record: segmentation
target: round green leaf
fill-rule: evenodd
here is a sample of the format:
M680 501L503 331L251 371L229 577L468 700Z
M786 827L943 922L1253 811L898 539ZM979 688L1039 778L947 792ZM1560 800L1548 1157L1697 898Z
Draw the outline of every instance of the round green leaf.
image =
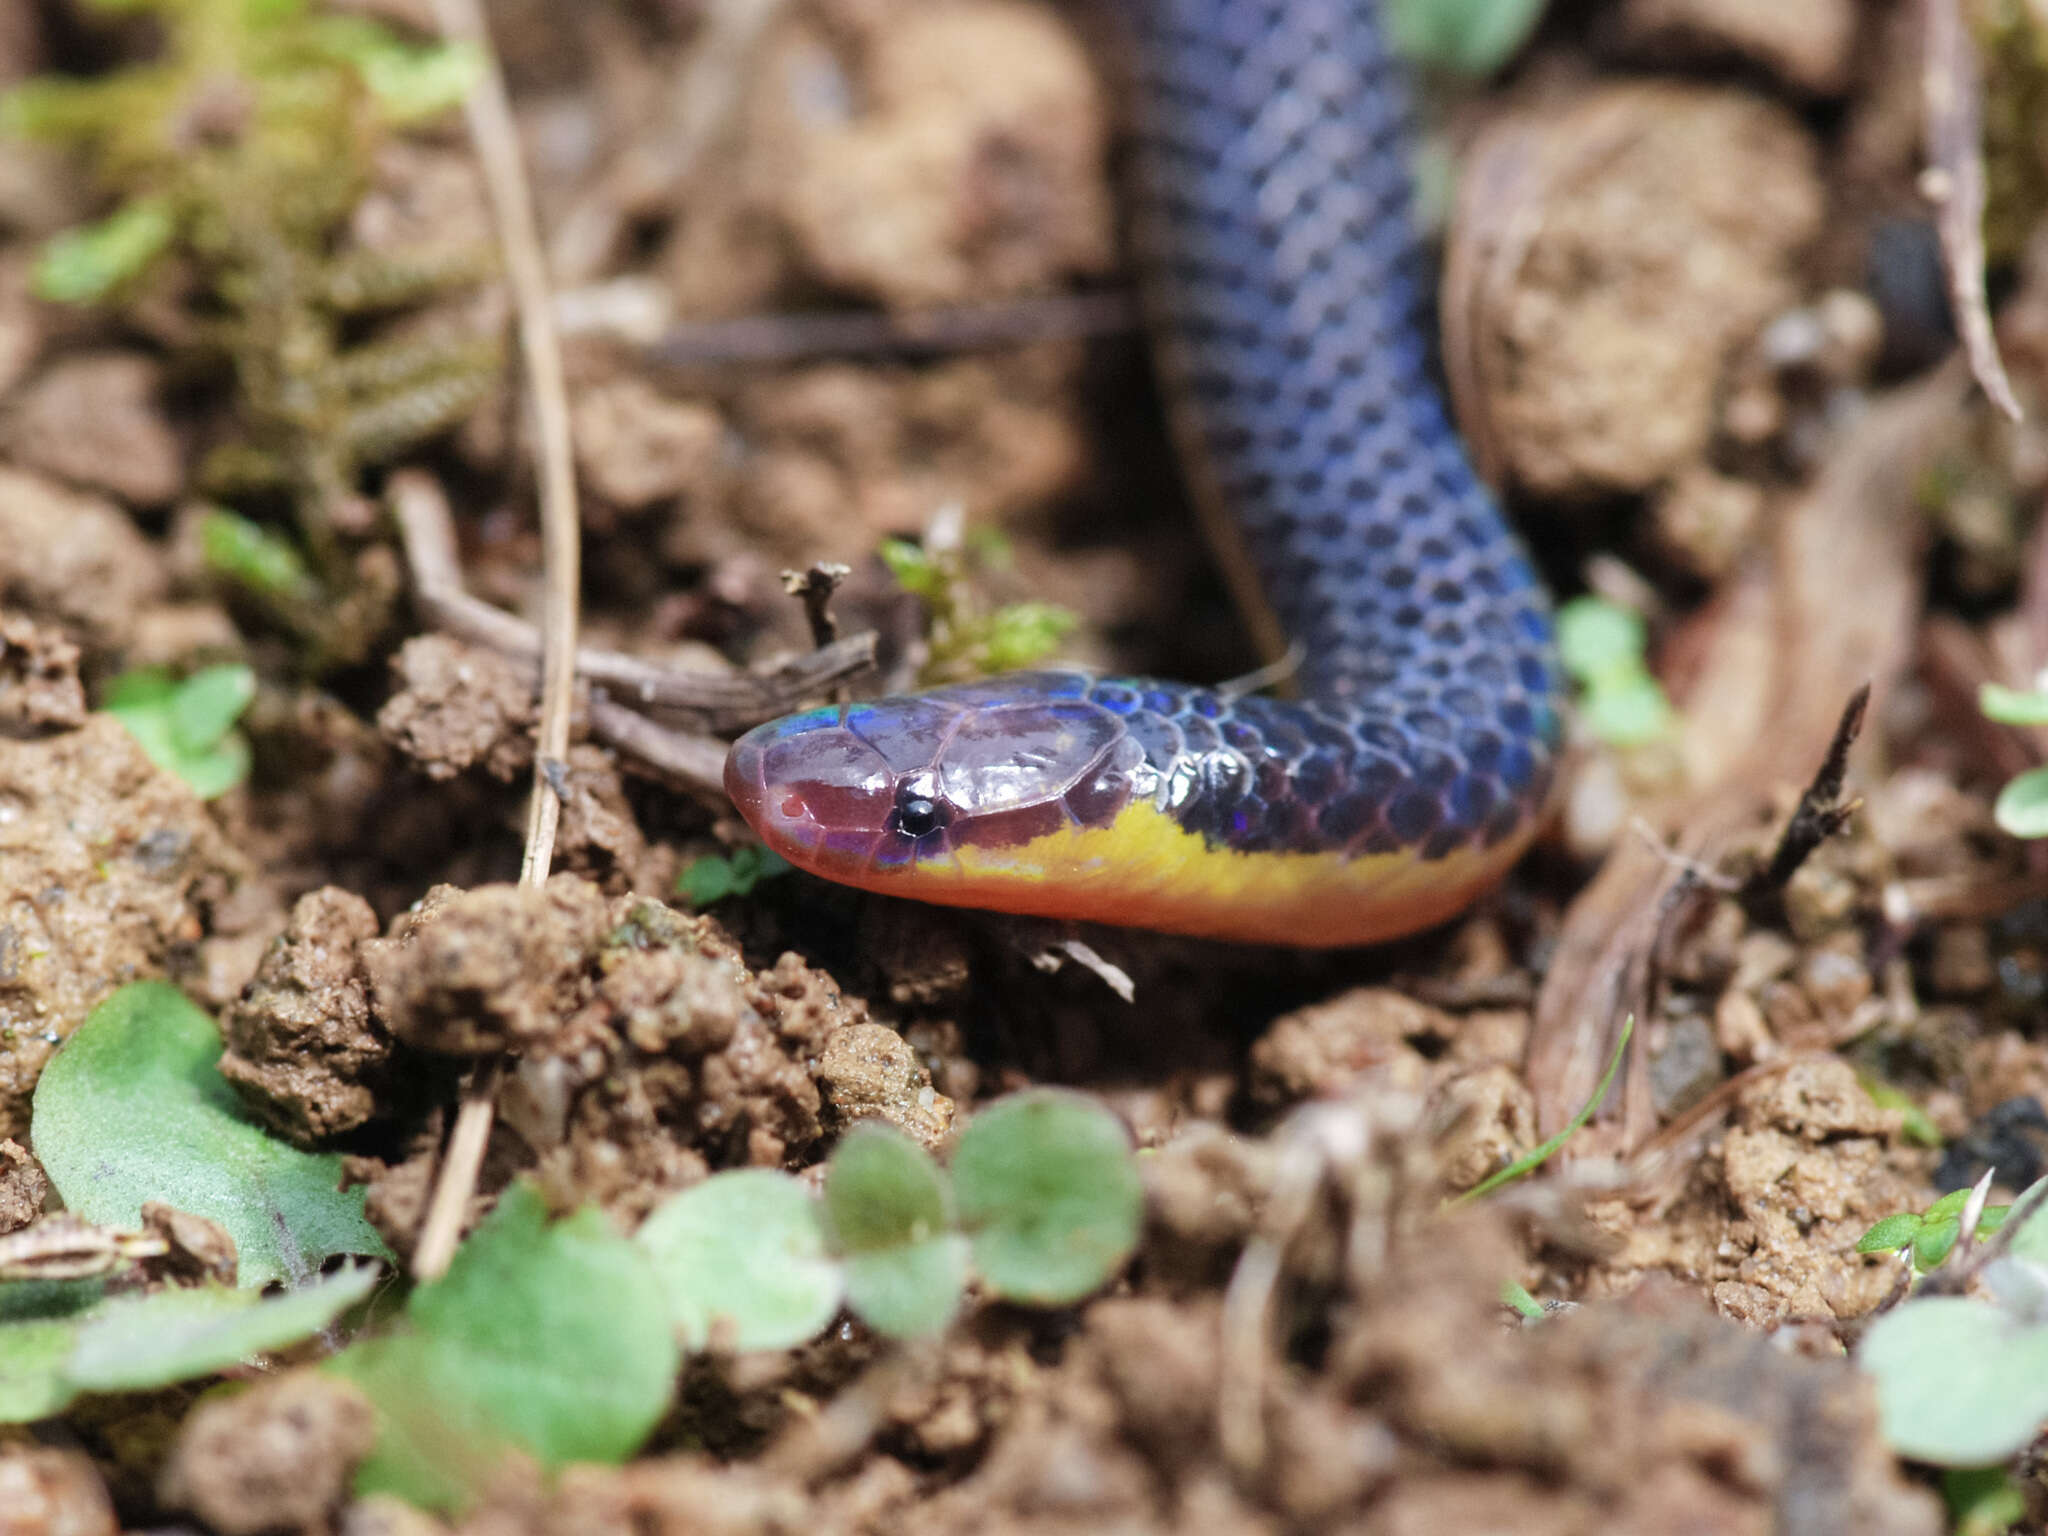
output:
M688 1349L701 1351L711 1342L715 1324L729 1324L729 1345L741 1351L789 1348L821 1333L839 1309L843 1284L841 1267L829 1257L815 1202L802 1185L787 1175L763 1168L722 1172L667 1200L643 1221L636 1240L652 1255L675 1328Z
M1556 628L1559 659L1569 675L1585 684L1605 677L1642 671L1647 641L1645 624L1638 613L1601 598L1586 596L1566 601L1557 611Z
M246 665L224 664L200 669L176 688L169 698L172 740L181 752L195 754L208 751L220 743L254 698L257 686L254 671Z
M1948 1466L1986 1466L2002 1462L2029 1444L2048 1415L2048 1328L2024 1325L1993 1306L1957 1296L1910 1300L1877 1320L1856 1349L1857 1364L1876 1381L1882 1433L1895 1452L1912 1459Z
M332 1255L391 1256L363 1215L363 1191L341 1191L341 1157L312 1155L271 1137L244 1115L237 1097L215 1068L223 1046L212 1020L172 985L143 981L121 988L91 1013L47 1064L35 1089L31 1127L34 1150L68 1209L99 1225L134 1228L143 1202L155 1199L222 1224L236 1240L242 1286L303 1279Z
M1981 712L1990 720L2016 726L2036 726L2048 724L2048 693L2036 690L2018 690L1987 682L1980 685L1979 703Z
M1994 806L1994 818L1998 826L2012 836L2028 839L2048 836L2048 767L2028 770L2008 782L1998 796Z
M1863 1254L1895 1252L1909 1245L1920 1231L1924 1223L1922 1216L1917 1213L1903 1212L1886 1217L1872 1226L1857 1243L1856 1251Z
M1123 1123L1096 1101L1075 1093L1040 1088L1001 1099L974 1118L961 1138L952 1167L959 1217L972 1238L974 1266L995 1295L1030 1304L1063 1306L1101 1286L1127 1258L1139 1237L1144 1195Z
M455 1507L482 1489L506 1446L516 1446L549 1470L577 1461L618 1462L637 1449L667 1406L679 1360L659 1285L644 1249L615 1233L604 1214L590 1207L550 1224L541 1195L522 1183L506 1191L489 1218L458 1251L444 1278L415 1290L406 1310L404 1331L348 1349L327 1364L369 1395L381 1425L377 1449L358 1475L359 1492L387 1491L435 1508Z
M968 1239L956 1233L944 1233L924 1241L855 1255L845 1261L846 1302L850 1309L878 1333L897 1338L925 1337L943 1331L956 1313L965 1290L970 1252Z
M110 1301L82 1326L64 1369L69 1382L79 1389L104 1392L148 1390L224 1370L252 1356L280 1349L314 1335L350 1306L367 1297L379 1278L374 1267L350 1268L295 1290L262 1299L250 1290L218 1287L164 1291Z
M829 1160L822 1203L826 1229L835 1249L842 1254L861 1254L925 1241L949 1225L948 1194L943 1174L921 1147L895 1127L873 1120L858 1123L848 1131Z

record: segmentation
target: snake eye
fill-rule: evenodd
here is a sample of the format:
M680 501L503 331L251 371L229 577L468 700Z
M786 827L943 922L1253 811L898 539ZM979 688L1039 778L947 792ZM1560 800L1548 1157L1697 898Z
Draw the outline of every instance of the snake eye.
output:
M945 826L951 820L947 808L927 797L911 794L899 799L893 819L895 830L912 839L919 839Z

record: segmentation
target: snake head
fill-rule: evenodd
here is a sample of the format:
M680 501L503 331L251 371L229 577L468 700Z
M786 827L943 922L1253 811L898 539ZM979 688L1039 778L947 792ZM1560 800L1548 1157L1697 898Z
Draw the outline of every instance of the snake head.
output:
M800 868L843 883L926 901L990 903L990 888L1027 887L1073 872L1067 864L1085 855L1074 834L1109 823L1142 785L1146 760L1116 714L1084 697L1090 679L1077 673L1017 673L987 682L812 710L763 725L740 739L728 754L724 780L734 803L770 848ZM1028 911L1015 897L1000 904Z

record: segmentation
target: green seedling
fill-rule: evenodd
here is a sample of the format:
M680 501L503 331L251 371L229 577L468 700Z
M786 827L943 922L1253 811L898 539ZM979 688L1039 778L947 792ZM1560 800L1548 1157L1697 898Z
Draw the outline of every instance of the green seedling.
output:
M1072 611L1042 602L1019 602L984 611L974 589L979 575L1007 560L1007 547L998 535L984 534L960 547L929 548L903 539L884 539L877 553L902 587L923 601L929 616L930 657L919 677L924 686L973 679L1033 665L1050 655L1079 622Z
M1875 1381L1882 1434L1898 1454L1947 1468L1993 1468L2003 1465L2034 1441L2048 1414L2048 1224L2039 1213L2039 1184L2014 1203L2032 1212L2010 1236L2005 1249L1975 1276L1985 1295L1913 1296L1875 1320L1856 1346L1855 1363ZM1959 1223L1968 1192L1956 1192L1916 1216L1886 1218L1864 1239L1865 1252L1912 1248L1929 1235L1928 1257L1945 1258L1954 1240L1939 1228Z
M1508 63L1527 41L1544 11L1545 0L1388 0L1385 17L1390 38L1403 54L1420 64L1471 77L1487 77Z
M1447 1201L1446 1206L1459 1205L1482 1197L1538 1169L1592 1118L1608 1093L1623 1061L1634 1027L1634 1015L1624 1018L1620 1034L1605 1071L1592 1096L1559 1132L1475 1185Z
M213 799L246 779L250 766L250 746L235 724L256 694L254 671L242 664L209 666L180 681L160 668L133 669L112 680L102 707L122 723L154 764L184 780L201 799Z
M1557 637L1561 664L1580 689L1580 717L1595 737L1613 747L1641 746L1660 739L1671 730L1675 718L1667 698L1647 666L1647 631L1639 614L1603 598L1583 596L1564 603L1557 613Z
M707 855L692 861L677 877L676 890L693 908L702 909L725 899L749 895L759 882L787 873L792 867L776 853L759 845L749 844L736 849L729 855Z
M2005 832L2018 838L2033 839L2048 836L2048 767L2038 767L2019 774L2003 787L1994 805L1994 819ZM2048 726L2048 691L2039 686L2031 690L2017 690L1986 682L1979 690L1980 711L1991 721L2019 727Z
M638 1241L651 1252L685 1343L696 1349L721 1339L733 1349L787 1347L816 1336L843 1303L878 1332L906 1338L942 1332L959 1308L971 1274L990 1297L1039 1307L1074 1303L1107 1282L1135 1248L1142 1216L1142 1191L1126 1131L1106 1109L1082 1095L1043 1089L1011 1095L978 1114L961 1136L949 1174L907 1136L877 1123L855 1126L829 1160L821 1199L789 1176L761 1169L720 1173L664 1203L643 1224Z
M1949 1192L1921 1213L1896 1213L1877 1222L1857 1242L1858 1254L1910 1252L1916 1272L1925 1274L1934 1270L1946 1260L1959 1238L1961 1214L1972 1192L1967 1188ZM1988 1206L1982 1211L1976 1234L1981 1239L2000 1229L2010 1213L2011 1205Z
M2003 1467L1948 1469L1942 1476L1942 1493L1951 1515L1951 1536L2000 1536L2023 1520L2027 1509L2025 1492Z

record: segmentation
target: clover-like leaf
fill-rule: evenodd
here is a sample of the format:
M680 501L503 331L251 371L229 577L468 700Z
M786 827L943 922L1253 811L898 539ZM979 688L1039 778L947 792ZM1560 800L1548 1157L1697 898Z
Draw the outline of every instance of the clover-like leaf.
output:
M549 1471L574 1461L618 1462L636 1450L667 1406L679 1360L658 1282L643 1248L613 1232L605 1215L590 1207L550 1224L542 1196L522 1183L506 1191L493 1213L458 1251L445 1276L414 1291L397 1332L344 1350L326 1367L362 1388L378 1414L379 1444L358 1473L358 1492L391 1492L429 1508L459 1508L484 1487L505 1451L516 1447Z
M769 1169L743 1169L720 1173L670 1198L647 1217L635 1238L652 1255L676 1330L687 1348L701 1351L717 1337L737 1351L788 1348L817 1336L837 1312L845 1283L840 1266L829 1256L815 1201L795 1178Z
M1033 1305L1064 1305L1103 1285L1135 1248L1143 1212L1143 1192L1123 1123L1096 1101L1068 1090L1036 1089L1002 1098L973 1118L961 1138L952 1166L959 1219L972 1240L974 1266L994 1294Z
M157 766L183 779L202 800L216 797L246 779L250 766L250 745L233 725L255 694L255 675L246 665L222 665L203 669L181 682L159 669L141 668L123 674L111 683L103 707L120 721Z
M1994 803L1994 820L2001 829L2016 838L2033 839L2048 836L2048 767L2039 767L2022 772L2006 784Z
M1527 39L1544 9L1544 0L1388 0L1386 22L1390 35L1402 52L1418 62L1473 76L1487 76L1507 63Z
M1902 1456L1945 1466L1990 1466L2005 1460L2029 1444L2048 1415L2048 1328L2027 1324L1986 1303L1959 1297L1931 1297L1908 1301L1875 1321L1856 1349L1856 1363L1876 1381L1883 1438Z
M248 1287L307 1277L332 1255L390 1256L364 1217L362 1191L342 1192L340 1156L310 1154L271 1137L246 1115L216 1066L223 1047L212 1019L166 982L140 982L121 988L100 1004L46 1065L35 1090L31 1131L35 1152L68 1209L101 1226L138 1227L142 1203L155 1199L222 1224L238 1244L240 1283Z
M826 1228L836 1250L845 1256L847 1302L853 1311L878 1332L895 1337L915 1337L942 1331L954 1315L964 1292L968 1260L968 1241L951 1227L949 1193L944 1175L922 1148L902 1133L877 1121L854 1125L836 1149L827 1168L823 1204Z

